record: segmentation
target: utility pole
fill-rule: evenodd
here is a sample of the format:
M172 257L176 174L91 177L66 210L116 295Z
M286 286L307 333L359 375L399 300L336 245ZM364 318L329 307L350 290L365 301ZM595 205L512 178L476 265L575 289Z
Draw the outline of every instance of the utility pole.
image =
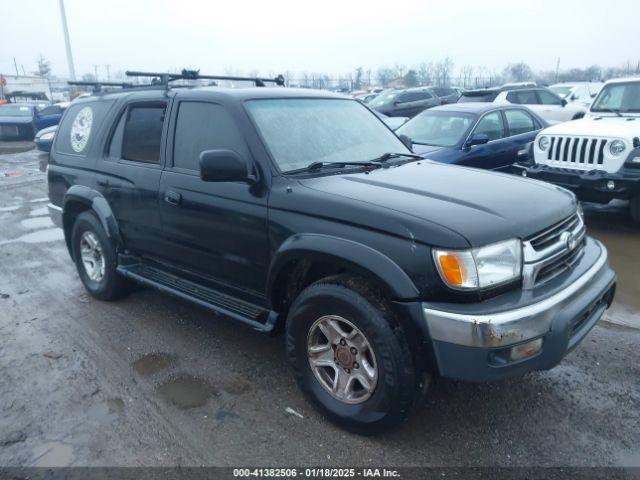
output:
M111 65L107 64L104 66L106 67L107 77L107 81L110 81L110 66Z
M98 79L98 72L97 67L99 67L95 64L93 65L94 67L94 79L97 83Z
M16 76L19 76L19 73L17 63L15 57L13 57L14 65L16 73Z
M74 64L72 54L70 41L64 5L64 0L59 0L60 11L62 20L63 31L65 39L66 53L68 65L69 75L71 80L76 80L75 73Z
M556 68L555 81L558 82L559 76L560 61L560 57L558 57L557 62Z

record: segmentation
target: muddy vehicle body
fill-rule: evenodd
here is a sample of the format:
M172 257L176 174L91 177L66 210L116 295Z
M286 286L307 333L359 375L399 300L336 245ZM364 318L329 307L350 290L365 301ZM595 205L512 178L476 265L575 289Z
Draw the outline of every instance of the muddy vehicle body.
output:
M74 102L65 115L54 140L48 173L51 216L64 229L67 246L87 291L105 301L126 294L132 282L140 282L215 311L262 332L285 331L287 353L302 392L331 419L352 430L369 434L400 424L419 401L432 374L473 381L498 379L554 366L587 335L614 298L615 280L603 244L586 236L581 212L573 194L559 187L512 176L434 163L415 156L389 128L360 102L329 93L282 88L229 89L216 87L134 90L100 94Z

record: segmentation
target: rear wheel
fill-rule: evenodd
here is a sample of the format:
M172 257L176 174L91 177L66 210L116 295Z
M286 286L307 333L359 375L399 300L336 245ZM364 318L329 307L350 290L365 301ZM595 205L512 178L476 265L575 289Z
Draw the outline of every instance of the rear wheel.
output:
M634 222L640 223L640 192L638 192L632 198L629 204L631 217Z
M130 291L130 282L117 273L117 257L115 249L106 234L98 218L91 212L82 212L77 218L72 229L72 239L73 255L79 275L87 291L93 296L102 300L110 300L122 297Z
M287 352L300 389L329 418L347 429L365 434L376 433L399 425L408 417L421 392L421 376L415 367L406 337L387 304L369 293L359 280L347 277L333 277L316 283L305 289L294 302L288 315L286 328Z

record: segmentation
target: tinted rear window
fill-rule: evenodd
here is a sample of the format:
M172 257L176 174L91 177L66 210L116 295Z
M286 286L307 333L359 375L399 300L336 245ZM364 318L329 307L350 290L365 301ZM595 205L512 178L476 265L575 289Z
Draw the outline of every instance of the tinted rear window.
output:
M458 103L484 102L493 102L496 98L499 92L491 92L481 93L467 92L462 94L462 96L458 99Z
M55 138L55 151L58 153L85 156L90 148L96 136L97 131L101 124L108 109L112 105L112 101L97 101L93 102L84 102L73 105L68 108L58 129Z
M163 124L166 105L142 106L132 105L128 111L123 133L122 148L122 159L151 163L158 163L160 156L160 148Z

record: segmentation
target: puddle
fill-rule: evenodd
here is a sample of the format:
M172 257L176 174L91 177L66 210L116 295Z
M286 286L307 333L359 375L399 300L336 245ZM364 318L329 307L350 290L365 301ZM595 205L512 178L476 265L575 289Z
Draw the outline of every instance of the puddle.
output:
M58 228L50 228L52 229L47 229L35 231L21 236L11 240L0 242L0 246L1 245L18 242L27 243L41 243L57 241L64 239L64 234L62 229Z
M87 412L90 419L102 424L110 423L123 413L125 405L123 400L120 398L114 398L101 403L95 404L90 407Z
M32 210L29 212L29 216L44 216L49 214L47 206L43 206Z
M216 394L215 389L205 381L196 377L188 376L179 376L164 383L157 387L157 391L162 398L172 404L182 409L186 409L203 406L211 396Z
M54 225L49 216L45 217L36 217L24 219L20 223L23 228L30 229L39 229L43 228L54 227Z
M63 467L71 465L74 459L74 454L72 446L61 442L50 442L35 448L36 455L34 465L35 467Z
M149 376L168 368L175 363L176 357L172 355L163 353L151 353L144 356L135 361L132 365L134 370L139 374L145 376Z

